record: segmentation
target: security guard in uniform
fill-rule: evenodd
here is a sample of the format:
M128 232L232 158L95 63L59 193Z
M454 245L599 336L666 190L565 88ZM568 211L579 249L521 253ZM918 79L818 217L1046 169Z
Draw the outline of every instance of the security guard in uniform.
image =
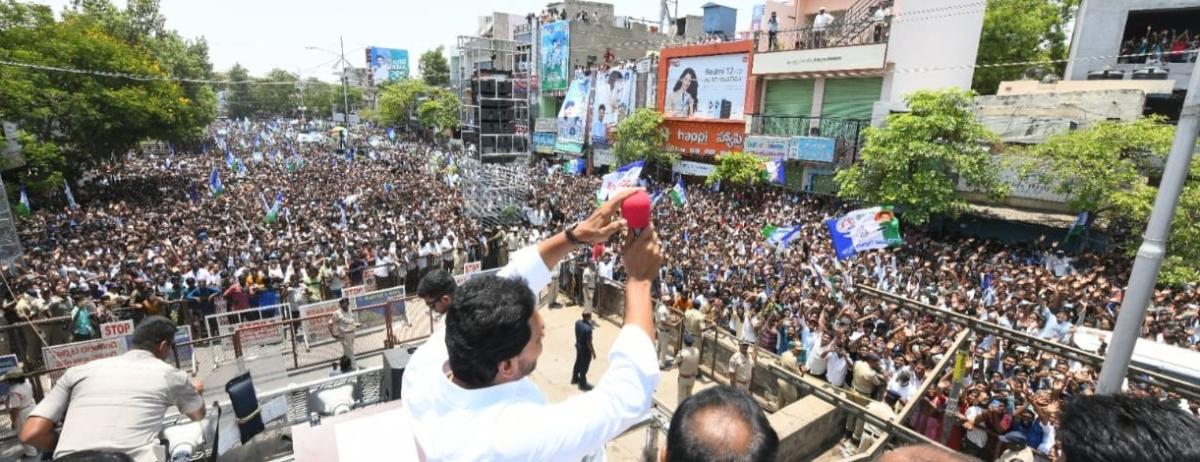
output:
M341 298L339 301L339 310L335 312L330 318L329 329L332 336L341 342L343 355L351 360L351 368L356 368L356 359L354 353L355 330L359 326L350 310L349 298Z
M704 327L705 317L699 306L693 305L693 307L685 312L684 318L685 332L695 337L699 337Z
M666 303L660 302L657 307L655 313L655 319L657 350L660 369L664 370L669 366L669 362L671 358L670 351L670 345L672 337L671 332L674 326L670 309Z
M728 367L728 374L731 380L731 385L736 388L750 395L750 385L752 372L754 364L754 359L749 352L750 342L742 342L739 348L739 352L734 354L730 359Z
M800 369L798 358L801 355L803 346L799 341L794 341L790 343L790 348L781 355L779 361L779 366L784 369L798 376L802 376L803 374ZM780 378L777 381L779 392L779 401L778 406L780 409L797 400L799 396L798 391L795 386L791 381Z
M692 394L694 384L699 371L699 365L700 357L698 349L694 345L694 337L685 333L683 339L683 348L676 354L675 361L678 367L678 388L677 390L678 396L676 407Z

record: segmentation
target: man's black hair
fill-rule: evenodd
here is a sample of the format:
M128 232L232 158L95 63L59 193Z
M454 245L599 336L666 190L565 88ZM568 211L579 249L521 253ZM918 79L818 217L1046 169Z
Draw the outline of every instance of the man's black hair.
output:
M419 297L426 298L432 297L439 298L445 295L452 295L455 291L457 287L453 277L448 272L441 270L435 270L426 274L420 281L417 288L417 294Z
M532 331L529 322L534 313L535 298L523 279L512 279L493 276L483 276L472 279L456 290L446 317L446 343L449 354L449 365L456 379L471 388L480 388L492 385L498 372L499 364L518 355L532 337Z
M1169 402L1121 395L1095 395L1076 398L1066 405L1062 414L1058 437L1066 462L1098 461L1103 462L1145 461L1177 462L1200 461L1200 421Z
M151 316L143 320L134 330L132 337L132 343L135 348L145 350L151 351L155 348L162 342L171 342L175 338L177 327L172 321L165 317L161 316Z
M728 386L717 386L700 392L683 401L673 415L668 433L666 450L668 462L767 462L776 460L779 443L778 437L758 404L748 395Z

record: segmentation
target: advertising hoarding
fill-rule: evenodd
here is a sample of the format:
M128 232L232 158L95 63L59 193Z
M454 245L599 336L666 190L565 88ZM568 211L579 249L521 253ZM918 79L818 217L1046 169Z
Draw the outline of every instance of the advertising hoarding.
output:
M592 110L590 140L593 146L608 146L618 123L629 114L633 105L634 87L636 83L632 70L627 69L621 70L616 69L605 72L600 72L597 77L591 112Z
M576 154L581 153L585 139L588 99L591 89L591 77L583 77L572 81L561 109L558 114L558 129L555 150L563 152Z
M556 21L542 26L539 54L540 74L540 83L542 91L559 91L567 89L569 78L570 69L568 61L569 55L569 21Z
M676 58L671 59L668 65L666 87L661 90L665 93L663 113L666 117L677 118L743 120L748 74L749 53L743 53L719 55Z
M375 47L370 47L367 52L368 56L368 64L374 85L379 85L383 83L409 78L409 63L407 50Z

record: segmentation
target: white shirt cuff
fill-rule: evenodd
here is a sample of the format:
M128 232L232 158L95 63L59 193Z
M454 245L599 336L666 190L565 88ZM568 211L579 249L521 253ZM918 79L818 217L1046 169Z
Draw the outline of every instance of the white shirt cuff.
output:
M550 282L550 271L546 266L538 250L537 245L532 245L522 249L512 255L508 264L496 274L500 277L509 278L522 277L536 298L540 293Z

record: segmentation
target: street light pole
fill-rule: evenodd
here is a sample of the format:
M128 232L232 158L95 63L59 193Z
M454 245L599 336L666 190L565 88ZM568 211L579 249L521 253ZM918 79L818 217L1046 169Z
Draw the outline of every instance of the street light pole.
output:
M1140 338L1145 317L1159 272L1165 256L1167 239L1180 195L1188 176L1192 156L1200 129L1200 60L1194 67L1178 124L1173 145L1165 167L1143 242L1138 251L1110 343L1107 349L1096 392L1100 394L1113 394L1120 393L1137 339Z
M348 85L348 62L345 58L344 45L344 39L339 35L340 49L340 62L343 66L342 79L342 86L344 103L343 110L343 116L344 124L348 130L349 126Z

